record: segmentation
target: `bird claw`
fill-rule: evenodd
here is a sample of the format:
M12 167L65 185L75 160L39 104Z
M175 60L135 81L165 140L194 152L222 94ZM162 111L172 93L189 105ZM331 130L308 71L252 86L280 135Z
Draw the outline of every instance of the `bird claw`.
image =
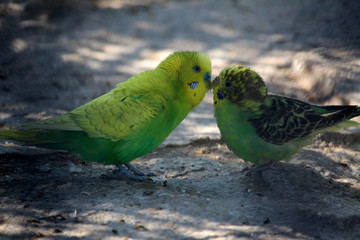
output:
M134 175L141 176L155 176L157 175L153 172L141 170L137 168L133 165L129 163L125 163L127 164L124 164L129 170L133 172ZM118 165L119 165L122 167L120 164L118 164L117 163L117 167L121 168Z
M245 171L245 176L251 176L251 175L256 173L261 174L264 170L273 168L276 163L277 162L271 161L269 162L264 164L250 169L248 168L243 171L244 173Z
M133 174L127 171L125 172L114 173L108 174L102 174L102 177L109 180L116 179L121 179L122 176L126 176L129 179L141 181L146 181L151 180L151 179L147 177L139 176Z
M111 179L119 179L123 176L125 176L129 179L140 181L149 181L157 183L162 183L163 187L167 185L167 181L166 179L154 178L148 176L154 176L155 174L156 173L149 172L145 172L138 169L132 165L130 164L123 164L127 167L125 168L122 164L118 164L116 165L119 169L119 173L115 174L105 175L106 178Z

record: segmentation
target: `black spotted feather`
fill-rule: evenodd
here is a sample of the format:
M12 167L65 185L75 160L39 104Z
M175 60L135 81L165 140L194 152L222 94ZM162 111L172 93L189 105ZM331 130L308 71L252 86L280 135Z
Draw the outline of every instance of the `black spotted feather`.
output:
M250 120L258 135L260 137L264 140L273 144L281 145L296 138L306 137L314 131L333 126L347 119L360 115L359 111L357 111L357 106L314 106L298 100L272 95L268 95L267 99L260 107L261 114Z

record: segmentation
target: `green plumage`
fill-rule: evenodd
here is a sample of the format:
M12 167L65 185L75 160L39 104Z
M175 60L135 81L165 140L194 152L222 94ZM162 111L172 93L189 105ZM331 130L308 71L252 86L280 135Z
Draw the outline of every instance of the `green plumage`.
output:
M190 111L202 101L206 92L206 84L209 84L211 73L211 61L205 54L197 52L178 52L171 55L162 62L153 70L144 72L134 76L127 81L119 84L115 89L61 116L25 124L12 130L0 130L0 138L12 139L26 142L32 145L53 149L60 149L78 153L83 160L98 162L104 164L124 164L155 149L187 115Z
M267 94L266 88L264 82L258 74L248 68L240 66L229 66L222 70L219 77L214 80L214 99L215 117L223 138L230 149L238 156L246 161L252 162L258 165L273 161L285 160L289 160L293 154L309 143L314 136L322 131L334 129L334 127L341 125L359 125L349 119L360 115L360 109L356 106L316 106L297 100L275 95Z

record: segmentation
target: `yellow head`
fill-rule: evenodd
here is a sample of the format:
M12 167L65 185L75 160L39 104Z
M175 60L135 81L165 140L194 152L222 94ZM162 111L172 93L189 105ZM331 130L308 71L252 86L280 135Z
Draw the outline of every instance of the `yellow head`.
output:
M229 66L225 68L221 71L219 76L212 82L214 98L214 107L220 102L226 100L236 104L245 110L256 111L259 106L263 103L267 94L267 89L261 77L254 71L247 67L239 65Z
M170 73L176 79L177 89L190 104L194 107L198 105L203 99L208 88L209 88L211 81L211 75L212 71L211 66L211 62L208 56L200 52L186 51L184 52L176 52L167 57L164 61L159 64L158 68L163 69Z

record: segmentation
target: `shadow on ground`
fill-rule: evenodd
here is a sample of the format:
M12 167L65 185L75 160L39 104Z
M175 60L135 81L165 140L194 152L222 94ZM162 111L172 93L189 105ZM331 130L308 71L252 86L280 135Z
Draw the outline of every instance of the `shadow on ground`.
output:
M186 239L210 239L218 237L267 239L273 237L288 239L349 238L359 236L360 212L359 203L360 197L359 182L349 168L329 157L326 157L315 149L304 150L296 156L298 160L290 163L280 163L263 171L246 174L245 165L227 150L221 141L206 140L194 142L188 145L164 147L136 162L141 167L155 170L159 176L168 178L168 184L164 186L158 183L145 183L125 180L109 180L101 177L103 173L114 172L113 168L79 161L74 155L55 152L51 153L17 154L1 154L1 165L2 225L9 228L1 237L8 238L52 237L60 239L70 236L74 238L92 238L115 236L139 239ZM357 180L355 185L348 182L336 181L340 178ZM222 160L215 160L220 156Z

